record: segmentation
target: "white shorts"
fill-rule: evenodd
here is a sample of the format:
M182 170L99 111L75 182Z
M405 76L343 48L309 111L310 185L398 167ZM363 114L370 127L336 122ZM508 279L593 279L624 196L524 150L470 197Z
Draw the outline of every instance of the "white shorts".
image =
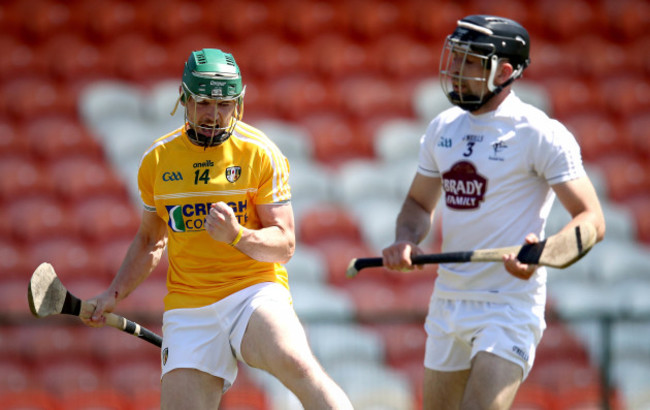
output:
M193 368L224 379L224 392L233 384L237 374L237 360L244 362L241 353L241 343L250 318L255 309L267 303L276 303L291 304L291 295L285 287L276 283L268 282L254 285L233 294L211 305L199 308L175 309L165 312L163 318L162 371L161 377L171 370L182 368Z
M519 310L512 305L478 301L444 299L432 297L425 325L427 336L424 364L426 368L439 371L457 371L470 369L473 357L480 351L489 352L521 366L525 380L533 364L537 345L540 341L545 326L543 306Z

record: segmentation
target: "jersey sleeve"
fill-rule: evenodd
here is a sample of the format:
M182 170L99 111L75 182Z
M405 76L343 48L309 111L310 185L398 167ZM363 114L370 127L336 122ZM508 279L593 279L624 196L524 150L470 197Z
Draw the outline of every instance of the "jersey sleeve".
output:
M549 185L553 185L575 179L586 175L581 156L580 147L572 133L563 125L557 121L553 121L553 125L542 139L543 142L538 155L535 155L535 166L538 170L540 174L544 176Z
M439 137L439 125L439 118L435 118L429 125L420 140L420 147L418 159L418 165L417 172L425 176L432 177L440 177L440 171L435 159L434 150L436 144Z
M277 147L273 146L267 148L261 162L262 166L261 176L262 176L258 190L256 204L269 204L286 202L291 199L291 193L289 183L289 176L290 168L288 159L283 155Z
M154 189L153 185L155 178L155 155L148 151L143 157L138 170L138 183L139 193L144 207L147 211L156 212L153 189Z

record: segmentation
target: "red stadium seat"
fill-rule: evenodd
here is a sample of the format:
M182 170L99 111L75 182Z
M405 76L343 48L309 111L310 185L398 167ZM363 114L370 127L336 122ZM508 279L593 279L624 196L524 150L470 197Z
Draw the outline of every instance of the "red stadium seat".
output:
M153 362L150 360L115 360L110 363L106 369L107 383L122 395L130 396L136 394L139 390L146 391L160 389L161 366L159 362ZM139 341L133 339L132 343L138 343ZM153 346L151 350L158 350Z
M409 117L411 113L411 97L401 84L397 85L387 77L374 76L362 76L347 77L336 84L336 91L339 102L338 105L344 112L355 118L362 118L374 117L383 115L389 117Z
M56 83L45 76L23 77L5 81L2 86L1 93L0 107L14 119L23 120L30 120L48 115L65 115L72 116L76 114L76 97L71 89L65 85Z
M650 35L643 35L627 45L627 60L630 64L627 70L633 69L637 75L642 76L640 75L650 76L650 54L644 51L650 48Z
M634 155L629 154L627 155L613 155L600 159L596 164L603 172L607 188L607 196L611 199L617 201L623 201L629 198L646 193L650 191L650 166Z
M222 396L222 400L220 404L220 408L231 410L270 410L271 408L270 401L266 394L263 390L256 387L250 384L240 384L238 378L233 386Z
M140 222L140 214L129 200L121 197L107 196L98 196L78 203L71 208L71 212L75 220L79 221L79 230L82 236L96 244L101 244L123 238L128 239L132 239L137 232Z
M552 390L556 396L570 390L586 388L599 388L600 384L600 372L597 368L589 364L581 364L573 361L555 360L536 364L531 371L527 379L527 383L538 385L546 389Z
M122 263L128 249L132 241L132 238L123 237L112 240L110 239L102 243L96 251L96 258L99 259L99 264L104 267L106 275L111 278L116 274ZM149 279L157 278L161 279L166 277L167 270L169 265L166 252L164 252L159 263L149 277Z
M34 269L43 262L48 262L52 264L61 279L65 285L66 280L80 278L97 278L102 280L106 280L104 267L101 260L95 256L95 249L91 246L86 245L80 238L52 238L33 243L29 247L26 253L27 259Z
M83 326L80 321L69 317L68 324L61 323L63 318L59 316L59 325L51 323L29 326L24 326L18 329L15 337L20 349L20 355L35 368L44 366L48 363L53 363L63 360L81 360L93 364L96 360L93 355L93 347L90 342L89 335L97 330L89 327Z
M530 51L531 65L527 68L524 73L525 78L530 78L536 81L542 81L551 77L557 77L560 66L563 72L574 68L575 65L567 64L567 57L562 48L555 43L542 38L536 39L534 47L532 47Z
M157 0L153 1L145 1L141 4L135 6L139 8L140 17L149 28L151 35L161 42L167 42L167 41L201 31L209 33L214 33L221 19L213 18L214 14L211 14L208 4L201 4L190 1L168 0L162 1Z
M589 386L587 387L568 390L564 391L555 397L555 402L556 408L561 409L573 410L598 409L606 408L603 404L602 394L601 389L596 386ZM614 410L623 410L624 408L616 391L614 390L611 395L607 408Z
M368 327L370 330L379 334L384 342L386 358L386 363L391 366L399 367L400 363L415 361L419 361L421 366L424 359L425 346L426 342L426 333L422 323L378 323Z
M52 182L47 175L43 167L35 160L31 157L25 156L12 156L10 157L3 157L0 161L0 174L2 177L0 180L0 200L8 202L22 198L37 196L42 196L53 195L54 191Z
M300 124L308 131L314 146L314 157L323 164L335 167L348 160L362 158L373 158L374 152L372 134L368 132L361 132L358 123L346 116L335 111L325 113L311 114L299 120Z
M104 0L94 0L90 1L85 1L72 7L71 10L77 31L84 37L91 39L95 44L101 44L109 41L123 33L133 31L137 31L144 27L139 26L142 22L135 6L136 3L128 2ZM87 18L90 14L94 17L91 19Z
M457 20L462 18L469 14L463 3L453 1L433 2L426 0L415 0L404 3L404 21L401 26L411 30L411 34L437 45L441 47L445 37L455 29Z
M99 329L89 328L90 332L87 335L87 339L90 345L93 357L101 364L103 368L109 368L114 369L129 363L140 363L143 368L145 362L151 364L148 368L157 367L157 373L160 377L160 349L153 345L144 341L138 340L132 335L126 333L109 327L104 327ZM148 321L141 320L142 316L132 317L124 315L130 319L136 319L139 324L157 334L162 336L161 324L157 325ZM121 314L125 312L122 308L121 302L115 310L115 314ZM159 385L154 386L159 390ZM160 318L159 323L163 320Z
M558 408L555 404L555 397L553 391L538 385L528 383L524 381L517 392L517 394L511 407L511 410L545 410Z
M243 41L233 52L235 58L242 71L243 77L249 76L266 79L273 81L283 78L291 79L295 75L304 73L304 58L301 54L300 49L295 45L286 41L278 35L270 35L268 33L252 36ZM285 96L280 97L278 94L276 102L280 104ZM300 81L304 79L300 77L295 80ZM288 80L282 81L286 84Z
M401 362L394 365L392 369L405 376L409 380L413 394L413 399L414 403L413 408L418 409L423 408L422 402L423 398L424 378L424 374L425 370L422 358L419 358Z
M608 19L612 37L619 40L632 40L637 38L642 35L647 34L647 28L650 21L650 4L644 0L603 0L603 12Z
M650 244L650 194L646 192L646 193L632 196L634 197L629 198L623 203L627 209L631 210L636 222L637 235L637 239L646 244Z
M26 294L28 279L24 278L7 278L0 282L0 311L4 317L21 317L26 318L32 316L27 302Z
M310 245L316 245L320 242L332 239L343 239L353 241L361 241L361 233L357 222L349 211L337 205L323 205L321 206L315 206L304 213L297 223L297 236L301 242Z
M332 80L337 81L345 76L369 73L374 69L371 53L369 49L364 43L352 40L343 32L329 31L313 38L303 47L302 51L305 55L306 62L309 70L328 80Z
M288 76L278 79L269 85L269 92L276 97L275 103L277 107L277 112L283 119L292 120L300 120L311 113L316 112L329 111L337 109L337 101L336 96L331 89L329 89L325 83L316 77L308 75L296 75L294 76Z
M24 138L22 122L12 121L8 118L4 117L0 117L0 157L5 157L20 156L22 157L30 155L30 145L26 138Z
M566 325L560 322L549 322L542 339L536 351L535 365L541 364L558 360L579 363L585 365L589 365L589 357L587 349L584 345L571 331Z
M67 408L60 403L58 396L56 393L45 391L36 388L28 390L16 392L12 392L0 393L0 401L4 410L67 410Z
M137 392L132 396L130 401L133 409L142 410L159 410L161 407L161 394L160 389L151 389L149 390L142 390Z
M26 257L26 250L24 246L6 237L0 239L0 279L16 279L29 277L35 268L36 267L30 264Z
M10 224L12 236L24 243L29 244L54 238L73 237L77 235L77 227L68 210L58 201L49 197L41 197L35 196L13 201L6 209L6 214L10 219Z
M178 60L173 60L167 46L153 41L143 34L138 32L127 32L111 39L103 49L106 61L110 68L119 78L140 83L146 85L159 81L165 80L171 77L175 78L182 73L182 63L187 60L189 52Z
M62 277L61 280L66 288L73 294L79 298L79 299L86 300L96 296L107 289L110 283L108 279L104 277L99 277L91 271L87 273L87 277L80 277L70 278Z
M399 296L397 291L392 287L390 282L385 280L380 276L375 276L369 271L364 270L362 274L354 279L346 282L340 282L337 287L346 293L354 302L357 319L361 321L385 318L390 315L399 312Z
M63 394L60 401L65 408L71 410L132 410L130 399L120 392L109 388L103 388L96 391L71 391Z
M604 99L611 96L602 93L590 83L578 77L566 77L553 77L543 82L543 84L548 91L548 94L551 98L552 116L557 118L563 120L573 115L588 113L601 113L606 107Z
M622 128L619 122L615 118L607 116L597 112L591 113L583 113L569 116L564 119L564 123L569 130L573 133L580 145L583 158L587 161L594 161L617 152L625 152L627 148L625 144L621 141Z
M543 31L546 36L556 41L564 40L572 38L577 35L596 30L594 22L595 18L594 8L591 3L585 0L575 0L570 2L566 2L561 0L549 0L537 4L535 12L540 16Z
M29 366L17 360L4 359L0 361L0 398L4 394L12 392L21 392L32 389L36 387L33 381L33 375ZM3 353L14 356L17 352L10 350L3 350Z
M46 39L54 33L64 30L71 25L71 15L69 7L64 3L47 0L28 0L24 1L20 1L14 11L17 15L22 27L22 36L29 42L36 43Z
M160 277L149 277L143 282L124 300L119 305L121 311L133 316L138 315L144 315L152 318L157 317L161 318L164 311L164 297L167 295L166 280L164 276Z
M496 2L486 2L478 0L471 2L471 10L472 14L484 14L501 16L515 20L525 27L535 42L535 48L539 45L538 41L544 32L540 32L540 24L541 17L538 16L533 4L528 4L521 0L503 0Z
M101 49L94 44L78 34L71 32L65 32L63 33L50 36L44 43L38 46L35 50L44 61L46 65L47 73L51 78L64 82L77 79L84 77L95 78L112 74L103 63Z
M285 17L282 21L282 30L285 35L292 39L296 39L299 41L308 41L324 33L339 33L343 32L347 29L346 22L346 10L347 4L343 2L339 3L335 2L313 1L304 2L296 1L284 1L280 7L283 9Z
M79 201L93 196L102 195L111 195L121 197L128 199L128 194L125 185L110 166L104 162L99 162L91 158L79 155L80 156L67 156L50 163L47 171L53 182L55 191L64 199L73 202Z
M25 133L24 137L31 147L33 153L40 158L46 161L54 160L67 155L81 154L99 161L103 160L103 149L101 145L79 122L68 117L58 116L41 118L30 121L24 128Z
M601 93L606 99L606 107L614 114L623 119L627 119L641 115L646 115L650 110L650 82L645 77L641 76L621 75L621 76L603 79L601 85Z
M565 50L564 55L573 55L577 73L591 77L597 81L615 76L630 69L631 63L629 58L630 54L627 50L627 45L616 41L609 41L600 36L592 34L580 37L572 42Z
M283 19L282 12L285 10L273 4L259 0L245 0L247 1L225 2L212 2L211 15L221 15L228 16L228 24L217 24L218 38L226 39L231 41L245 39L250 33L251 27L255 27L258 32L277 32L280 28L280 23Z
M407 80L414 77L419 78L428 77L437 75L440 55L431 51L431 45L423 41L418 40L404 33L396 32L391 32L383 35L371 44L371 54L374 61L375 72L376 71L393 80Z
M433 292L434 283L436 278L437 265L427 265L421 270L417 270L407 273L391 273L390 277L398 288L400 304L400 309L405 312L423 317L427 313L431 296Z
M380 0L373 0L371 1L363 1L351 2L346 6L345 14L349 19L347 32L351 35L365 41L373 39L387 32L398 31L401 22L401 17L400 6L390 1Z
M326 261L328 274L328 282L335 285L339 285L350 282L346 277L346 271L350 261L354 258L374 256L367 246L360 241L341 238L330 238L329 240L319 241L317 248L322 254ZM382 268L368 268L363 271L364 275L381 275L386 271Z
M179 84L185 62L188 58L191 52L205 48L218 47L225 51L234 52L233 42L222 39L216 41L215 36L205 32L198 32L184 35L168 41L163 44L168 54L168 66L166 70L173 79L179 78ZM241 71L245 82L247 82L247 72ZM234 56L239 65L239 59L236 52ZM224 24L224 26L230 26L230 24Z
M55 362L48 362L43 364L36 369L36 380L43 390L53 393L64 395L70 392L96 392L101 390L106 384L106 377L104 376L101 368L90 362L82 359L76 360L65 359Z

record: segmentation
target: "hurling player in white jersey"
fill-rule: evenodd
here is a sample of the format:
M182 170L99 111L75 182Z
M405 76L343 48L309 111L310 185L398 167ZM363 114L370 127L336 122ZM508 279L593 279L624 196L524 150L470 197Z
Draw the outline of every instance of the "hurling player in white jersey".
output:
M424 253L418 244L429 232L434 210L440 213L442 224L442 252L509 246L518 243L533 243L543 239L546 220L556 196L572 217L564 231L586 220L596 226L598 241L604 237L605 222L596 193L583 167L579 147L573 135L561 124L533 106L523 103L510 88L529 63L530 38L526 30L517 22L496 16L472 15L460 20L454 32L446 38L440 68L441 86L454 107L443 112L431 122L421 140L418 169L397 220L395 242L383 250L384 264L391 270L407 271L412 269L411 256ZM530 371L545 325L546 273L545 268L519 263L514 254L505 256L502 263L441 264L425 325L428 337L425 356L424 409L508 409L512 403L519 387Z

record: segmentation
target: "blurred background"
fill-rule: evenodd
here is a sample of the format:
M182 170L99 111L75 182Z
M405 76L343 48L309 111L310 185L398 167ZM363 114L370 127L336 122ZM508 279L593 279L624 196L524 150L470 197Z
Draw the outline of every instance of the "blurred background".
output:
M466 14L489 13L514 18L531 32L531 66L515 85L516 94L565 123L579 140L586 166L602 201L608 225L606 239L570 269L549 271L548 324L533 371L521 388L514 409L649 409L650 405L650 67L650 3L646 0L499 0L416 0L388 1L249 0L213 1L166 0L1 0L0 5L0 211L0 347L0 409L146 409L159 407L159 350L114 329L89 329L75 318L53 317L37 320L30 315L24 293L31 274L42 261L52 262L66 288L81 298L91 297L108 286L139 223L141 209L136 188L136 170L142 153L154 139L182 124L182 111L171 117L183 66L190 52L208 46L233 52L247 85L244 121L262 129L279 145L291 162L291 180L298 238L297 254L288 265L295 305L321 364L349 394L357 409L420 409L424 339L423 322L436 274L436 265L410 275L397 275L373 268L348 281L343 275L350 258L374 255L393 240L394 220L415 171L419 138L430 120L449 105L436 79L443 39ZM295 397L269 376L243 366L234 387L224 396L222 409L300 409ZM166 261L118 308L118 312L160 333L166 266ZM546 234L555 233L569 218L559 205L553 209ZM429 251L439 250L436 228L424 244Z

